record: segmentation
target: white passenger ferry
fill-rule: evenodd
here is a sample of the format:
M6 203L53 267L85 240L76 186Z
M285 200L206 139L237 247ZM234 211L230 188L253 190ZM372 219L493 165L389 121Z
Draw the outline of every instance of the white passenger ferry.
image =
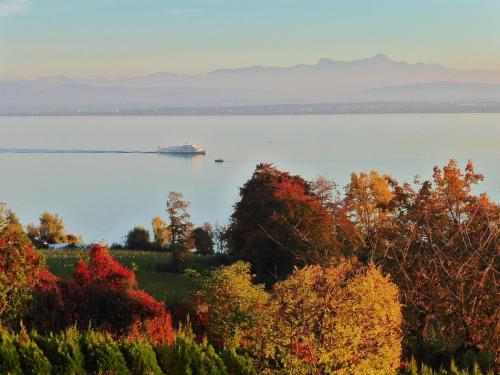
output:
M177 146L158 147L157 153L172 154L178 154L199 155L204 155L206 154L206 150L201 148L199 145L193 144L188 144L186 143L185 145Z

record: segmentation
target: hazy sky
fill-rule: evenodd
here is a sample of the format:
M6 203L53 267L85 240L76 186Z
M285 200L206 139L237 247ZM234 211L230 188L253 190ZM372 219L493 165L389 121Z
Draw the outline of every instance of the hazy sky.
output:
M469 69L476 68L500 69L500 0L171 0L0 0L0 78L28 78L45 75L60 74L76 77L110 77L139 75L161 71L185 73L203 72L222 67L237 67L257 64L279 66L287 66L299 63L315 63L320 57L347 60L384 53L394 59L412 62L439 63L452 67Z

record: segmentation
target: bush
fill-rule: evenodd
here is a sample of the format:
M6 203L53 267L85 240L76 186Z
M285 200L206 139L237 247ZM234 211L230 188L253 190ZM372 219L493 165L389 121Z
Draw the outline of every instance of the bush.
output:
M476 363L471 366L470 369L459 369L453 361L447 369L442 367L438 370L435 370L431 367L425 364L417 365L416 361L413 358L410 363L407 363L404 367L399 373L399 375L484 375L493 375L494 373L492 370L487 372L482 372L478 364Z
M92 331L88 331L82 335L81 342L83 351L85 358L85 368L89 374L130 374L124 357L117 342L112 337L107 334Z
M130 370L133 375L161 375L162 373L157 361L155 353L151 344L143 339L132 341L125 341L122 345L122 349L128 364Z
M0 374L11 374L13 375L22 374L21 366L20 361L18 354L16 350L15 342L13 336L3 329L0 333Z
M356 268L356 263L343 262L339 266L324 268L317 266L311 266L294 272L287 280L276 284L268 308L268 316L255 331L255 353L260 362L259 367L270 367L281 373L338 373L382 375L395 374L400 362L401 350L401 338L400 327L402 319L397 287L373 267Z
M156 345L160 344L171 345L175 337L175 332L172 323L172 319L170 313L165 312L160 315L150 319L142 321L137 321L132 325L128 339L130 340L134 340L142 338L146 338L151 344Z
M28 335L24 329L20 333L17 340L17 349L22 368L23 374L32 375L48 375L52 373L52 366L44 353L32 338Z
M192 332L181 332L172 346L162 343L155 347L147 338L143 337L132 340L117 341L110 334L94 331L80 333L73 328L59 334L41 335L33 332L29 335L23 327L17 336L3 329L0 333L0 374L17 375L25 374L40 375L60 374L75 375L91 374L159 375L163 374L162 369L168 374L179 375L193 374L219 375L256 375L251 358L246 355L239 354L233 347L223 351L219 357L212 346L205 341L200 344L195 341Z
M91 327L117 335L127 336L135 324L162 318L166 322L163 316L166 312L164 303L158 301L144 291L138 289L137 280L134 272L117 262L109 253L106 247L95 245L91 248L88 260L79 260L72 278L68 281L56 280L51 282L38 293L37 310L33 313L34 325L45 332L64 328L75 325L80 329L85 330ZM52 315L59 319L49 319Z
M170 375L200 374L223 375L227 374L223 361L217 354L212 346L207 343L206 340L199 344L195 342L193 334L190 332L181 331L177 336L172 346L161 345L156 348L156 352L159 365L164 372Z
M76 329L72 328L56 335L52 334L46 336L42 336L35 334L33 337L36 342L43 351L52 365L54 373L59 375L77 375L86 374L84 358L80 348L80 334Z

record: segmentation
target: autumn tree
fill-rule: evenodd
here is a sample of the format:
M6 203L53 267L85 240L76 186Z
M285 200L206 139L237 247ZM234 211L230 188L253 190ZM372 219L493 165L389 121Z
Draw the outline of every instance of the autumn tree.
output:
M70 246L74 246L83 243L84 240L83 237L72 233L68 233L66 237L67 237L67 242Z
M153 232L154 238L154 243L157 247L162 248L167 247L170 243L172 239L171 232L170 228L166 222L158 216L153 218L152 223Z
M372 170L369 174L362 172L358 174L352 173L350 182L345 189L345 197L341 204L334 209L337 219L344 219L344 222L338 222L337 233L337 238L342 241L344 249L347 249L350 256L354 255L366 263L379 261L385 254L390 243L391 233L394 229L393 213L394 209L392 204L393 196L391 185L392 180L387 176L381 176Z
M212 226L208 223L205 223L200 227L195 228L192 233L195 247L198 253L202 255L212 255L214 252L214 235Z
M263 285L253 285L249 263L238 262L233 265L216 269L207 277L202 278L199 289L193 298L195 310L199 319L205 327L207 337L214 346L219 349L229 346L239 347L245 338L255 327L259 319L263 318L262 311L263 305L267 302L268 296L264 289Z
M28 237L34 245L38 247L42 246L42 244L40 240L40 234L39 227L32 223L31 223L26 226L26 232Z
M66 233L63 220L58 214L53 214L49 212L43 212L40 218L40 224L39 229L40 235L40 239L50 244L63 243L67 241Z
M171 242L169 248L172 252L172 257L173 267L178 271L182 270L188 258L192 255L191 250L194 246L192 233L194 226L190 220L190 215L188 211L189 206L189 202L183 200L183 195L178 192L170 192L167 203L167 212L170 222Z
M62 218L57 214L53 214L47 211L42 213L39 219L40 223L38 227L33 224L29 224L27 227L27 233L32 242L37 246L67 242L67 236Z
M0 318L0 325L12 325L19 321L28 311L29 303L33 297L33 288L37 284L40 274L44 269L44 265L42 259L26 236L20 228L17 218L13 213L6 211L5 206L0 208Z
M5 217L6 230L12 232L24 233L24 229L22 224L21 222L13 210L7 210Z
M187 243L193 228L193 225L190 221L190 215L188 211L189 206L189 202L183 200L183 196L182 193L176 192L170 192L168 197L167 206L167 213L170 221L171 239L171 244Z
M497 352L500 327L498 276L500 272L500 206L484 194L474 195L474 186L483 180L483 176L475 171L472 163L468 162L464 171L460 170L455 160L451 160L444 168L434 168L433 181L416 182L416 189L407 183L402 186L395 184L393 189L397 208L395 220L395 236L382 262L385 270L391 273L401 290L405 311L407 344L414 354L432 357L437 352L446 353L450 356L460 350L473 349L490 349L493 354Z
M339 253L338 245L333 235L333 221L332 217L312 188L310 183L302 178L281 171L269 164L259 164L250 180L240 190L241 200L236 203L228 231L230 254L239 259L250 262L259 280L270 284L286 277L292 270L295 265L325 264L335 259Z
M334 267L308 266L302 269L296 269L288 279L277 283L274 287L268 304L265 318L261 319L255 331L253 350L260 368L269 368L280 374L396 374L400 363L401 347L401 307L396 286L372 266L360 266L356 263L343 262Z
M6 215L6 203L2 201L0 201L0 230L2 230L5 226L7 224Z

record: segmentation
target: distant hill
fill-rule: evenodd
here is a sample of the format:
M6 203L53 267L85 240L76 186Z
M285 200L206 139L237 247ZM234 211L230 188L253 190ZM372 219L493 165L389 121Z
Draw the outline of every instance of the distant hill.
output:
M272 67L256 66L233 69L220 69L205 74L187 75L163 72L141 77L117 79L75 79L62 76L41 77L35 80L0 80L0 114L101 113L116 113L164 108L263 106L276 105L299 105L315 103L420 102L433 104L442 103L500 103L500 71L449 69L440 65L412 64L401 61L394 61L384 55L380 54L370 58L348 61L337 61L323 58L313 65L302 64L289 67Z

